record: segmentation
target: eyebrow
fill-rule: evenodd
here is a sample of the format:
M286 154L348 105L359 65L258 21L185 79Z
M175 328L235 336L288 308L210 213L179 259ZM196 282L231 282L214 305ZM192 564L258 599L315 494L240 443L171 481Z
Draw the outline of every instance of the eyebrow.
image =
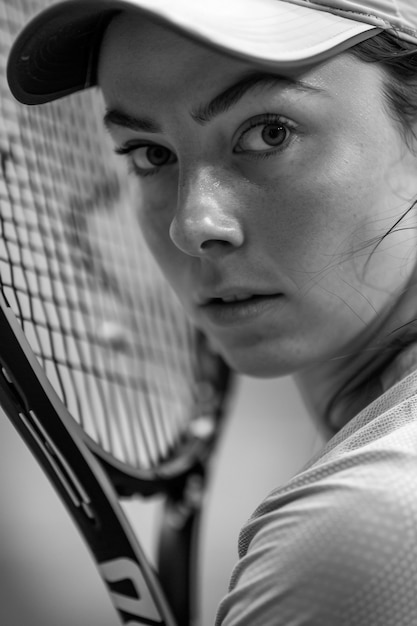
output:
M106 110L103 120L105 127L109 129L113 126L121 126L130 129L134 131L154 133L162 132L159 125L149 118L138 118L130 115L120 110L114 109Z
M214 98L210 103L199 108L191 113L191 115L195 121L201 124L205 124L211 121L215 117L228 111L241 100L244 96L253 91L265 88L278 86L282 88L286 87L303 92L323 93L322 89L313 86L302 81L275 74L252 72Z
M287 87L298 91L319 94L325 93L323 89L311 85L303 81L285 77L275 74L252 72L213 98L210 102L191 111L191 116L199 125L205 125L217 116L228 111L240 101L244 96L253 91L274 86ZM138 118L116 109L106 110L103 121L105 126L109 128L114 125L128 128L135 131L153 133L162 132L162 128L151 118Z

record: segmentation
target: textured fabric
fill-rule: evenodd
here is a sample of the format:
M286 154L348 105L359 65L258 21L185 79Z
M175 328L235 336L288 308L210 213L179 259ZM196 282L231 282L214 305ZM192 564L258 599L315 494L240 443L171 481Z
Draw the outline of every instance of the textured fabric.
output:
M417 15L417 4L416 0L285 0L287 2L309 6L313 8L321 8L350 19L368 22L394 31L400 36L404 36L405 39L416 40Z
M398 369L394 367L385 382L393 386L342 429L306 467L285 486L272 492L259 507L241 532L239 547L240 560L233 573L229 593L219 608L216 624L224 626L417 626L417 372L413 372L397 383ZM409 372L410 356L404 361ZM416 354L411 365L416 368Z

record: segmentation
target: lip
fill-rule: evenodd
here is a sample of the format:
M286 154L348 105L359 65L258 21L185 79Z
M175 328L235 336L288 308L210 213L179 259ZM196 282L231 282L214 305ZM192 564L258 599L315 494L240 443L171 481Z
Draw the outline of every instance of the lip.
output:
M219 326L232 326L237 324L250 323L261 317L282 300L283 294L278 293L274 294L255 294L244 299L238 299L231 301L225 301L220 298L214 298L207 300L200 305L200 310L208 319L212 324ZM222 297L227 298L227 296Z

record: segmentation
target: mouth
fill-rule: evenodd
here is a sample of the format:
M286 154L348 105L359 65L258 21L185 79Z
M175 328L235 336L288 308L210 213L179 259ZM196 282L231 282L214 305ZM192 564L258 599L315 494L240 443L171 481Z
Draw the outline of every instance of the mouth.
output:
M281 303L283 297L282 293L268 294L241 293L215 297L207 298L200 303L199 307L202 314L214 325L223 326L253 322Z
M243 291L237 290L236 291L230 290L224 290L223 292L203 294L198 297L196 303L199 307L203 307L218 304L228 304L238 302L244 302L258 299L274 297L282 294L272 293L257 293L256 291L242 290Z
M222 297L216 297L208 299L205 304L228 303L237 302L241 302L255 298L260 297L253 294L247 293L248 294L233 295Z

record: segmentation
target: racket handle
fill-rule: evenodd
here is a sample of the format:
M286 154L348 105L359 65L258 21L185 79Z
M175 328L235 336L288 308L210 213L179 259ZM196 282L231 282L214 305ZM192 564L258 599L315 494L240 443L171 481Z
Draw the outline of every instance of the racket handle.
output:
M165 501L161 520L162 526L159 534L158 557L158 569L160 582L177 623L186 626L194 626L197 622L197 591L198 569L197 565L198 555L198 539L204 489L204 477L202 473L198 472L190 475L180 497L168 496Z

